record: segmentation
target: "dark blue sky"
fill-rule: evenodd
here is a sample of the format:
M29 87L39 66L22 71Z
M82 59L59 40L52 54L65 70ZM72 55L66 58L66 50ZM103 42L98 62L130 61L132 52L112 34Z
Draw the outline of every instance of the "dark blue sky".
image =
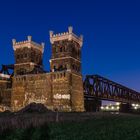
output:
M1 0L0 5L0 64L5 64L14 63L14 59L12 46L11 39L15 38L19 41L25 40L27 35L32 35L34 41L39 42L46 42L44 60L45 69L49 70L49 66L50 52L51 47L49 41L49 30L53 30L57 33L66 31L68 26L72 25L76 34L84 34L84 42L82 52L82 68L83 74L98 74L104 76L129 87L140 91L140 24L140 2L133 0L129 1L110 0L112 1L104 0L60 0Z

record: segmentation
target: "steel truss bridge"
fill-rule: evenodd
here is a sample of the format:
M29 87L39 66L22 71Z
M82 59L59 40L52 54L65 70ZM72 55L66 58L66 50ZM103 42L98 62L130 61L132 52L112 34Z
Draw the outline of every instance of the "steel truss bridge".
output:
M7 75L12 75L14 73L10 74L10 71L8 70L12 70L13 71L14 69L14 65L12 64L10 65L2 65L1 70L0 68L0 73L7 74Z
M114 101L116 102L129 103L140 103L140 93L126 87L110 80L105 78L98 75L87 75L85 79L83 84L84 90L84 94L85 100L90 100L94 99Z

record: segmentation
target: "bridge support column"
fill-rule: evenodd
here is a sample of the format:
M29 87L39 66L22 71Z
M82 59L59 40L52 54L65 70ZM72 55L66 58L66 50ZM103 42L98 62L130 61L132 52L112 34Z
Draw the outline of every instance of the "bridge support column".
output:
M88 112L98 112L100 110L101 104L101 100L97 99L85 99L85 110Z
M120 112L127 113L131 112L131 104L129 103L121 103L120 106Z

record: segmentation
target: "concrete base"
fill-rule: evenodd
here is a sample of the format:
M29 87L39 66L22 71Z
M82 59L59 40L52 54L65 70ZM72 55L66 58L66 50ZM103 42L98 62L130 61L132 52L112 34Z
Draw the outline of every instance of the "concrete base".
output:
M131 104L127 103L123 103L121 104L120 105L120 112L127 113L131 112Z
M90 112L98 112L100 109L101 105L101 101L97 99L85 99L85 111Z

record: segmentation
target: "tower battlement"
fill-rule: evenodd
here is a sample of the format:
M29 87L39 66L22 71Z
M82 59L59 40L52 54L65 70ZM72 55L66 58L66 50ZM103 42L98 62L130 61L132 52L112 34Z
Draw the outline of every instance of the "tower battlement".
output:
M43 68L43 59L44 45L46 44L42 43L40 44L33 41L32 40L32 36L28 36L27 39L28 40L18 42L17 43L15 39L12 40L13 44L14 53L15 57L15 62L16 60L14 71L14 75L18 75L19 74L21 75L34 72L37 73L39 73L45 71L41 68Z
M65 32L56 34L55 35L53 31L50 31L50 41L52 45L53 43L58 41L67 40L72 41L72 40L76 42L80 45L81 48L83 44L83 35L78 36L73 33L73 27L71 26L68 27L68 32Z
M44 44L43 42L40 44L33 41L32 40L32 36L28 36L27 38L28 40L17 42L16 43L16 39L12 39L13 47L14 51L18 50L17 49L26 47L29 48L35 48L39 50L43 53L44 51L45 42Z

